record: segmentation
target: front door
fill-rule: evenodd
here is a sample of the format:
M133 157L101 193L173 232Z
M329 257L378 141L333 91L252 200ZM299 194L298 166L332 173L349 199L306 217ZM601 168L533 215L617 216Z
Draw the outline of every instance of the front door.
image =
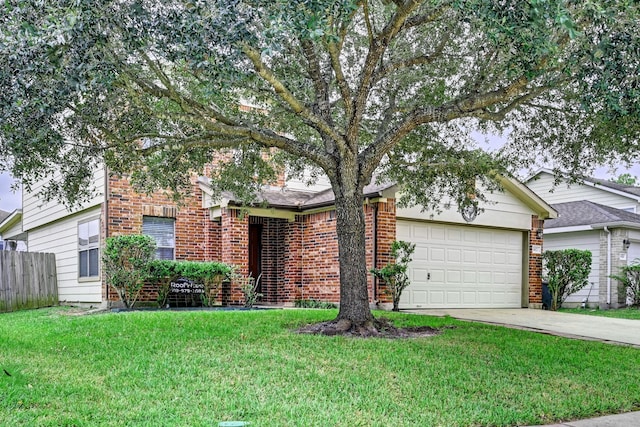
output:
M262 273L262 224L250 224L249 227L249 261L248 259L249 276L257 280ZM257 293L262 293L262 284L260 280L257 289Z

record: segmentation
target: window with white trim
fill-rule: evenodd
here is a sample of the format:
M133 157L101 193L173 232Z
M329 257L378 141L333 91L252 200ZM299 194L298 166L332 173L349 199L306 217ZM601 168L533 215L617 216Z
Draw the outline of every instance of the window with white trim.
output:
M78 274L79 278L94 278L99 277L99 262L100 258L99 254L100 236L100 223L99 219L92 220L78 223Z
M173 260L175 257L175 219L171 218L144 216L143 221L142 233L155 239L156 245L156 259Z

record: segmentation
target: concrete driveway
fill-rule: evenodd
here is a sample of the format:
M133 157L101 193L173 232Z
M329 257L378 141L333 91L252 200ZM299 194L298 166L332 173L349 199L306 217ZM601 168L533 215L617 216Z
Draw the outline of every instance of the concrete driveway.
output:
M617 319L595 316L565 313L531 309L422 309L420 310L402 310L411 313L436 316L443 316L448 315L457 319L466 320L499 325L507 327L523 329L560 336L636 346L640 348L640 320Z

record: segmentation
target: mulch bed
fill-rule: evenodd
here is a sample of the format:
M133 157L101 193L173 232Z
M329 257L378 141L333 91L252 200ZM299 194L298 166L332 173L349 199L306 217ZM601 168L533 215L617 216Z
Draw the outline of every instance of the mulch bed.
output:
M341 321L335 320L307 325L298 329L296 332L303 334L308 334L332 336L336 335L361 338L367 338L372 337L392 339L420 338L433 336L441 333L441 329L433 328L428 326L410 327L402 328L394 326L390 320L386 318L376 318L372 325L351 325Z

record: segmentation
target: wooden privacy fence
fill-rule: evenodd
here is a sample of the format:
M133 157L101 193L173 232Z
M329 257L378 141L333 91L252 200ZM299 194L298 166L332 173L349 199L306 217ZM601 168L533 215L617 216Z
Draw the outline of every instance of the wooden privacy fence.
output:
M0 312L4 312L25 309L58 305L57 282L55 255L48 253L36 253L9 251L0 251Z

